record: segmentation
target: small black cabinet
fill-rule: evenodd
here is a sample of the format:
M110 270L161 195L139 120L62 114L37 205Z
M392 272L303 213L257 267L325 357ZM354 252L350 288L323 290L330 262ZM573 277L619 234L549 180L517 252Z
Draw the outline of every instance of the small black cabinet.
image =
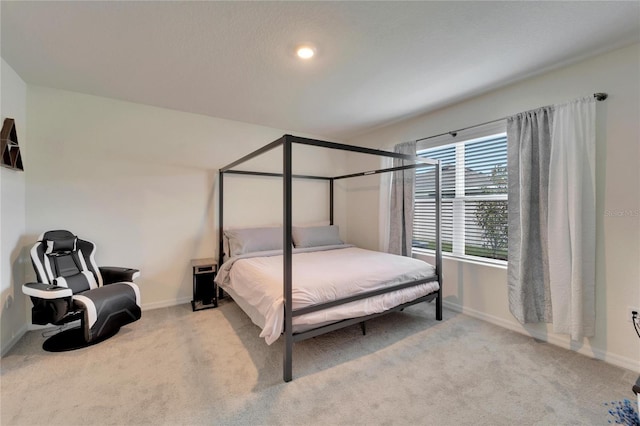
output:
M217 270L217 262L211 257L206 259L195 259L191 261L193 272L193 299L191 303L193 311L217 307L218 303L217 286L214 281Z

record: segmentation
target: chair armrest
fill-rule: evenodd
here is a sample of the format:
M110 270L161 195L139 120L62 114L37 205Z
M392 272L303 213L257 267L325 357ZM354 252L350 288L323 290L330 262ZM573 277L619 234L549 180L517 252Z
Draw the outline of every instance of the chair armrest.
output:
M35 283L27 283L22 286L22 290L24 294L33 297L44 299L56 299L68 297L71 297L73 294L71 289L66 287L34 282Z
M100 272L102 276L104 285L120 282L126 281L130 282L139 277L141 272L137 269L118 267L99 267Z

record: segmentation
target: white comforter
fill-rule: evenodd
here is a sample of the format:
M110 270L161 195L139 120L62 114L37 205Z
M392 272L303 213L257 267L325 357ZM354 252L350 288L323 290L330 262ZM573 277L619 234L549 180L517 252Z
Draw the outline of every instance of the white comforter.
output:
M318 251L304 252L293 251L293 282L292 305L294 309L338 299L362 292L434 276L436 271L432 265L416 259L367 250L345 245L322 248ZM273 343L282 334L284 322L283 285L283 258L281 254L267 253L240 256L229 260L223 264L216 278L216 282L231 294L238 303L262 330L260 337L264 337L268 344ZM293 318L294 330L308 329L315 325L382 312L396 306L438 290L440 284L435 281L315 312Z

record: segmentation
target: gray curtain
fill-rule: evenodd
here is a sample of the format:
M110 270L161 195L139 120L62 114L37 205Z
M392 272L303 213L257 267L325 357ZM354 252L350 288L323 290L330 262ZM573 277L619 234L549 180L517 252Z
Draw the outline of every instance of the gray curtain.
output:
M508 151L508 244L509 249L508 262L508 284L509 306L514 317L523 323L552 322L552 316L547 237L548 239L548 198L549 170L554 109L550 106L516 115L507 119Z
M391 183L389 229L389 245L388 252L406 256L411 256L411 252L413 232L414 204L415 178L415 169L409 169L407 170L397 171L393 172ZM394 152L406 154L416 155L416 141L398 144L394 148ZM394 158L393 165L395 167L404 165L409 163Z

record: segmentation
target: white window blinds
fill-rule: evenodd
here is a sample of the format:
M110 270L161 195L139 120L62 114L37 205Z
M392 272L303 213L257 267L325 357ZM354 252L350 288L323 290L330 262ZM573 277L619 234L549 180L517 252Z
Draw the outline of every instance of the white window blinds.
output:
M443 251L459 256L469 256L500 260L507 260L507 141L505 132L464 140L455 143L419 150L417 155L441 160L442 174L442 239ZM435 186L433 169L425 168L416 172L416 189L413 246L419 249L435 249Z

